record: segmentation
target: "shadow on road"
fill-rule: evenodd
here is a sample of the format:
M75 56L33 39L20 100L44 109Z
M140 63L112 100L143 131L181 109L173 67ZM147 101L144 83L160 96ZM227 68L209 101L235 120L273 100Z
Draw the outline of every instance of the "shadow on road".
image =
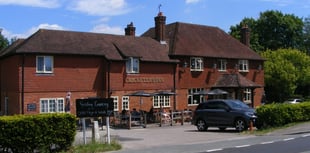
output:
M219 130L221 129L209 129L205 131L191 130L187 130L184 132L205 132L208 133L206 132L219 133L239 133L237 130L233 129Z

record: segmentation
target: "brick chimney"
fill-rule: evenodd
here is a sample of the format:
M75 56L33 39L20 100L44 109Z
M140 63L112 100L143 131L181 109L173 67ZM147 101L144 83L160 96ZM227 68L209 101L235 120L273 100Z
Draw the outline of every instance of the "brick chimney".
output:
M247 46L250 47L250 30L247 25L243 25L243 27L241 29L241 42Z
M155 19L155 39L161 43L162 44L166 44L165 39L164 41L165 37L165 27L166 21L166 17L165 15L164 17L162 12L159 12L157 16L153 19Z
M125 35L128 36L135 36L135 29L136 29L133 24L133 22L130 23L130 25L129 23L125 29Z

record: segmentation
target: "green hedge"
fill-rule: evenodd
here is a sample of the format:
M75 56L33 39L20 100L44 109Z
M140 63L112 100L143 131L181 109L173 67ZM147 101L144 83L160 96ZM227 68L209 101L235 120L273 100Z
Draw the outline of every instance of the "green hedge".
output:
M303 102L305 103L293 104L287 104L277 103L264 105L257 108L256 110L258 118L258 124L262 125L263 126L273 127L280 126L291 123L296 122L310 121L310 102Z
M0 117L0 152L9 152L10 150L15 153L32 153L35 151L43 152L60 151L66 150L70 148L74 140L76 132L76 117L70 114L64 113L54 114L26 115L6 116Z

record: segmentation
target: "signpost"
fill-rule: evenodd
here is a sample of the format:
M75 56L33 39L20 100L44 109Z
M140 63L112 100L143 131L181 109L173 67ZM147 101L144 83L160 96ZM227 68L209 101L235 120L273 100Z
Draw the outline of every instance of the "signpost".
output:
M110 144L110 139L109 120L109 116L111 116L113 112L114 108L113 99L111 98L88 98L86 99L77 99L76 102L76 113L77 117L82 118L83 130L84 145L85 143L86 145L86 139L85 128L86 130L85 121L85 117L106 117L107 135L108 139L107 137L108 144Z

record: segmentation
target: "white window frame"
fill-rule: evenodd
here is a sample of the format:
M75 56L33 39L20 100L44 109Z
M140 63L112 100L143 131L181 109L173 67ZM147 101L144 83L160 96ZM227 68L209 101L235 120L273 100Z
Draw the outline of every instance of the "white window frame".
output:
M153 108L161 108L170 107L170 96L153 96Z
M119 111L118 105L119 106L118 104L119 102L118 98L120 97L117 96L111 96L111 97L113 100L114 111Z
M204 63L203 58L199 57L191 57L190 62L190 70L193 71L203 71L204 65Z
M249 70L249 64L248 60L239 60L239 71L242 72L248 72Z
M227 69L227 60L225 59L219 59L218 62L219 64L218 71L226 71Z
M248 104L250 104L252 99L252 95L251 90L250 88L245 88L244 91L244 100L243 101Z
M139 73L139 58L133 57L129 57L128 59L127 57L126 66L126 72L129 73Z
M40 113L57 113L61 112L61 113L65 112L65 102L64 98L40 98Z
M129 106L130 102L129 100L129 96L123 96L122 99L122 110L129 110Z
M188 97L187 95L188 101L188 105L190 106L197 105L202 102L205 101L205 96L203 95L194 95L193 93L199 92L202 91L206 90L203 88L190 88L192 89L188 89Z
M53 65L54 61L53 56L36 56L36 73L53 73L53 67L54 67Z

